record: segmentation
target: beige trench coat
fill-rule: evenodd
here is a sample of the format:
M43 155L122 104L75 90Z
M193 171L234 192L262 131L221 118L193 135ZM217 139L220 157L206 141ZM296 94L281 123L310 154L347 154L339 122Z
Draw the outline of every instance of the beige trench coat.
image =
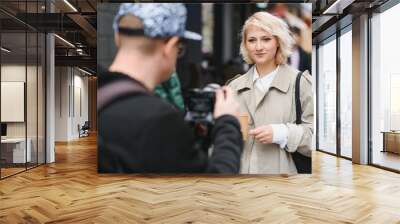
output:
M278 144L263 144L257 141L249 135L245 143L241 161L241 173L249 174L296 174L297 171L290 152L298 151L303 154L311 156L311 149L313 130L313 125L314 115L312 85L311 77L308 72L304 72L300 82L300 95L302 110L302 124L298 125L295 124L296 117L295 98L295 82L298 71L285 64L280 66L274 79L268 91L264 94L256 88L253 82L253 74L255 66L251 67L248 72L235 79L228 84L234 91L241 107L241 112L249 114L248 130L264 125L273 124L285 124L288 128L288 140L285 148L281 149Z

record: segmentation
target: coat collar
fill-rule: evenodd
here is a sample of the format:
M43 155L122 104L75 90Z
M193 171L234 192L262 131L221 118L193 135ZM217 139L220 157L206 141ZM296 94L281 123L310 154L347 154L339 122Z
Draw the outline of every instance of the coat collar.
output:
M290 79L288 76L289 73L290 75L290 69L288 65L284 64L281 64L279 68L275 77L271 84L270 88L274 87L281 91L285 93L289 90L290 84Z
M274 79L271 84L270 88L274 87L275 88L285 93L289 90L290 84L290 78L286 75L291 72L290 68L287 64L283 64L281 65L280 65L276 75ZM255 68L254 64L243 76L243 81L238 84L236 88L237 91L241 91L243 89L252 89L253 87L253 77Z
M254 70L256 68L253 66L242 76L238 78L243 80L239 81L237 86L236 87L236 91L240 92L241 90L246 89L252 89L253 83L252 79Z

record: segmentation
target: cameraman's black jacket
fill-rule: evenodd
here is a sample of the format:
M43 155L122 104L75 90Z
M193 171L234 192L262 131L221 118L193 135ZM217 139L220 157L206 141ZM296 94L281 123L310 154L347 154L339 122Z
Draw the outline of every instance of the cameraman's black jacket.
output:
M211 136L214 147L212 155L208 157L207 152L195 146L194 131L184 122L182 113L173 106L149 92L145 93L136 92L119 98L102 108L98 114L98 171L102 173L184 173L238 173L240 169L240 160L243 144L238 120L232 116L226 115L216 119ZM142 84L126 75L117 73L105 73L99 75L99 88L111 82L122 79L128 82L136 82Z

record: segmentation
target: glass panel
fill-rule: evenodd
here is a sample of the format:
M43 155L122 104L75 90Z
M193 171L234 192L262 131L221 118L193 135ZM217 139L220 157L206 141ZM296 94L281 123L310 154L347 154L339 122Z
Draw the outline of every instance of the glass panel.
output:
M319 140L318 138L319 149L325 151L337 154L336 153L336 40L334 37L333 40L327 43L320 46L318 52L319 63L318 80L319 89L318 92L319 97L318 98L318 116L319 122L318 126L319 132Z
M38 34L35 30L27 29L27 40L27 92L26 96L27 108L27 141L30 145L30 150L31 152L30 157L32 157L28 160L27 167L29 168L37 166L38 161L38 143L37 139L38 127ZM34 2L27 2L27 6L26 11L28 16L28 20L36 20L39 18L35 14L39 11L38 4L35 0ZM38 21L30 21L35 25Z
M38 68L38 105L38 160L38 164L42 164L45 163L45 62L46 58L45 45L45 35L41 33L38 36L39 40L38 51L38 61L39 59Z
M312 85L313 91L313 98L314 100L317 99L316 96L316 84L317 86L316 77L316 72L317 74L316 67L317 51L315 45L312 45L312 70L311 68L312 74L312 81L313 87ZM316 150L316 140L317 136L314 132L312 139L312 149ZM318 129L316 128L317 122L317 116L314 116L314 123L313 130L315 131ZM314 115L316 115L316 109L317 107L315 101L314 102Z
M32 167L37 165L37 134L38 130L37 119L37 103L38 105L37 97L37 93L38 89L37 84L38 66L37 68L38 58L38 52L37 45L38 37L36 32L27 33L28 42L27 49L28 47L27 79L27 93L26 97L27 105L27 139L31 149L30 157L32 157L28 159L28 168Z
M341 155L347 157L352 158L352 34L351 30L342 35L340 38L340 70L341 68L340 77L340 109L341 131Z
M371 82L372 94L371 106L372 132L372 163L393 169L400 170L400 107L399 103L400 87L400 71L398 59L398 53L400 49L398 42L400 38L400 33L396 31L393 27L397 27L397 24L400 19L400 5L397 5L392 8L380 14L374 15L371 20L372 30L372 78Z
M45 125L45 77L44 73L45 57L45 35L39 33L30 26L20 21L26 21L39 18L33 14L39 13L43 13L45 9L45 0L37 1L0 1L0 7L11 13L10 14L0 13L1 55L0 61L1 65L2 98L1 108L3 125L3 132L7 131L7 133L2 133L3 138L0 150L3 154L0 156L1 178L7 176L34 166L45 161L44 141ZM31 21L34 25L36 21Z
M1 50L1 118L3 129L7 133L2 133L1 148L1 172L3 177L25 170L25 162L30 160L31 153L28 142L26 142L25 98L26 84L26 32L21 33L1 33L1 45L7 51ZM26 145L28 145L28 152L26 149Z

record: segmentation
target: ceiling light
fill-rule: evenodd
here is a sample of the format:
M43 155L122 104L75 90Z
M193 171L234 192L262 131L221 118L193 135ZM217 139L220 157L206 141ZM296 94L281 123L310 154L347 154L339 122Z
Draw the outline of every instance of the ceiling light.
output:
M79 48L77 48L76 51L78 54L79 55L84 55L84 53L83 49Z
M79 70L84 73L90 76L93 75L87 71L82 69L78 67L78 71Z
M1 47L1 51L3 51L7 53L10 53L12 51L4 47Z
M337 0L327 8L322 14L342 14L344 9L349 6L349 5L355 1L356 0Z
M56 34L53 35L65 43L73 48L75 48L75 45L74 45L65 39L60 36Z
M67 1L69 0L63 0L74 12L78 12L78 10L69 2Z
M341 0L337 0L332 4L325 10L324 10L323 14L331 13L329 12L336 7L337 7L337 5L340 1Z

